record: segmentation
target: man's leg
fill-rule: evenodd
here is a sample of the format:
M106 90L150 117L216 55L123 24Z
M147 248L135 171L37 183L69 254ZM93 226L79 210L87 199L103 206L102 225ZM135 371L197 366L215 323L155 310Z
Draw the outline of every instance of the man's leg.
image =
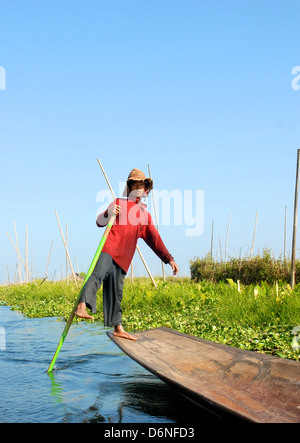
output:
M90 277L87 281L84 287L75 315L81 318L88 319L93 319L93 317L87 313L86 306L93 312L91 313L96 313L96 299L97 293L100 288L103 281L108 272L112 258L108 254L102 253L99 258L94 270Z
M87 310L86 309L86 303L84 302L80 302L77 307L77 309L75 313L76 316L85 319L90 319L94 320L94 317L88 314Z
M121 303L123 296L123 289L125 276L125 272L112 260L111 269L103 284L103 300L104 322L105 326L114 327L114 334L116 336L133 340L136 340L136 338L126 332L123 328L121 323L122 317L122 312Z
M123 328L122 324L114 327L114 331L113 335L123 338L129 339L135 341L138 339L134 336L126 332Z

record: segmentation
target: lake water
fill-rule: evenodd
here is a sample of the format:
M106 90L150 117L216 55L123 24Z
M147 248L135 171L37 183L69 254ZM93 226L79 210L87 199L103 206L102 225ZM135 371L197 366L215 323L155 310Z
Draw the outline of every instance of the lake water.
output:
M5 423L133 423L194 423L199 425L206 423L208 419L215 422L219 420L206 411L187 400L125 355L106 335L107 328L98 323L73 323L59 356L51 376L46 373L64 327L64 323L55 318L29 319L5 306L0 306L0 367L1 371L0 386L0 422Z

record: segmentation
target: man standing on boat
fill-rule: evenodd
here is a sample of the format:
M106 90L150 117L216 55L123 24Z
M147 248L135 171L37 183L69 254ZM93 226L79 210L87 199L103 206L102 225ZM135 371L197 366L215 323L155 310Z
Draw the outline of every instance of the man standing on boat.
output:
M75 314L79 317L88 319L94 318L85 311L87 306L94 314L96 310L96 295L103 282L103 302L104 326L114 327L114 335L133 340L137 339L125 331L122 325L122 314L121 303L123 296L123 290L124 280L135 252L138 239L142 238L163 262L171 265L174 275L178 274L178 267L173 257L166 248L158 232L153 223L151 216L146 209L146 205L141 202L142 198L148 196L153 187L153 182L151 178L147 178L143 172L133 168L128 177L124 194L125 198L119 198L110 204L106 211L98 216L96 222L98 227L106 226L111 216L115 213L116 219L93 272L85 285Z

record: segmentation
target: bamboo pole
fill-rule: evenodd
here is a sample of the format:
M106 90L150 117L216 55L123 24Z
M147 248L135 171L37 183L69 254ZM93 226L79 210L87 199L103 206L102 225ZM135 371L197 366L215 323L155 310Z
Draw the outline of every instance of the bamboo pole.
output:
M32 279L37 286L37 284L35 280L32 275L23 259L20 254L17 248L13 242L11 238L8 233L7 231L6 233L10 240L18 255L18 256L22 262L29 273Z
M47 265L46 269L45 276L48 276L48 271L50 260L51 255L52 251L53 244L53 240L52 240L49 253L48 256Z
M227 261L227 253L228 243L229 231L230 227L231 219L232 212L230 211L229 219L228 223L227 232L226 240L225 251L225 265Z
M68 257L66 252L66 275L67 285L69 285L68 269ZM66 245L68 248L68 223L66 223Z
M28 225L26 225L26 232L25 249L25 260L27 267L28 265ZM29 281L29 275L27 269L26 271L26 283L30 282Z
M152 198L154 209L156 224L156 228L159 233L158 219L156 209L156 207L154 195L152 192ZM162 260L161 261L163 277L163 281L165 282L166 280L164 264ZM152 180L150 166L148 163L149 178L151 178Z
M86 276L74 306L67 323L62 334L56 350L49 367L47 371L48 373L52 372L56 361L62 346L65 340L73 320L85 285L87 281L91 275L97 263L101 253L104 245L109 234L115 219L115 215L112 215L107 225L104 233L98 247L89 269Z
M31 268L34 275L37 275L36 272L35 260L34 253L32 253L32 264Z
M296 245L297 225L297 221L298 203L299 181L299 173L300 153L300 149L298 149L297 152L297 160L296 179L295 188L294 209L294 217L293 228L292 249L292 253L291 274L291 286L293 290L295 283L295 273L296 251Z
M16 240L16 246L18 254L18 271L20 283L21 285L22 283L21 266L19 250L18 243L17 232L16 227L16 223L14 223L15 236Z
M7 267L7 271L8 281L8 285L10 285L10 278L8 266Z
M76 264L77 274L80 275L80 274L77 261L76 256L74 256L75 264Z
M213 244L214 228L214 221L212 221L212 225L211 238L211 259L213 259Z
M158 289L158 288L146 263L138 246L136 246L136 248L140 256L148 274L152 282L156 289ZM111 186L107 176L101 163L98 157L97 160L99 164L105 178L112 194L113 198L116 199L114 192Z
M109 181L104 169L101 163L99 158L97 158L97 160L99 164L105 178L112 194L114 199L116 199L115 193L114 192Z
M223 262L222 249L221 244L221 240L219 236L219 242L220 252L220 256L221 264Z
M284 262L286 262L286 241L287 225L287 206L285 206L285 214L284 231Z
M255 238L256 234L257 225L258 215L258 211L256 211L256 216L255 225L253 237L250 253L250 259L251 261L253 251Z
M77 282L76 277L72 264L68 249L63 233L59 220L58 215L56 210L55 212L56 216L59 227L63 241L66 251L67 256L68 258L72 273L76 286L77 286Z

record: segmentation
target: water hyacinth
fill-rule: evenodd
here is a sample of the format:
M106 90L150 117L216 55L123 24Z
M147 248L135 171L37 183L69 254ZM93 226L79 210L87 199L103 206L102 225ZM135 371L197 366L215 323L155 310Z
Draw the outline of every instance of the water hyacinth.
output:
M187 278L176 278L170 277L166 282L156 277L157 291L148 278L136 278L132 283L129 278L125 280L123 301L122 302L124 327L129 331L139 331L164 326L181 332L228 345L285 358L300 360L299 338L300 330L300 285L296 285L292 291L287 283L280 281L270 284L265 282L249 285L239 284L232 279L217 283L206 281L197 282ZM79 290L73 283L68 285L64 282L44 282L40 287L33 284L0 287L0 301L30 317L56 317L63 320L68 319ZM103 322L102 305L102 289L98 292L96 321Z
M300 326L297 326L293 328L292 333L294 336L293 340L292 341L292 348L294 352L298 352L300 349Z

